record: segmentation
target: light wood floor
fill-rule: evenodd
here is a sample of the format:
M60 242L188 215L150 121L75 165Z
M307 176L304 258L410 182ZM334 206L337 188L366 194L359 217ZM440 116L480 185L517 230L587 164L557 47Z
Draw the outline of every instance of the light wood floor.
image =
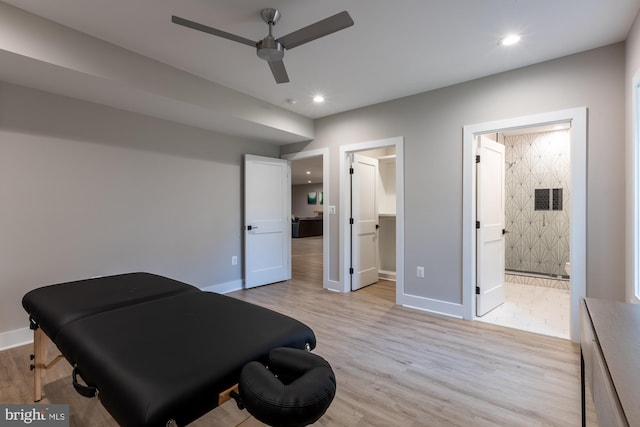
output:
M394 282L383 282L349 294L340 294L323 290L317 269L318 257L294 250L294 280L232 293L234 297L273 309L298 319L311 327L317 335L318 345L314 352L327 359L335 370L338 386L336 398L326 414L315 424L319 426L398 426L580 426L580 383L578 347L568 341L483 323L459 320L394 305ZM112 426L116 424L96 401L79 397L71 388L70 367L64 361L47 374L44 403L71 403L71 426ZM28 355L31 351L28 345L0 352L0 403L31 403L32 383ZM199 426L234 426L248 416L229 401L193 424ZM294 244L302 246L312 242L294 238ZM303 266L296 261L305 259L316 260ZM595 425L593 412L589 412L589 425Z

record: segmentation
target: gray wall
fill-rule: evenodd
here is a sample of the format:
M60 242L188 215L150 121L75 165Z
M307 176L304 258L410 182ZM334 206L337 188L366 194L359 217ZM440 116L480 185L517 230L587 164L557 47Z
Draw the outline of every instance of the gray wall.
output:
M405 293L460 304L462 296L462 129L464 125L564 109L586 106L589 110L588 139L588 224L587 295L622 300L624 293L624 142L625 134L624 106L625 44L614 45L457 85L321 119L316 122L316 139L310 143L300 143L282 147L281 151L285 153L330 146L331 186L331 200L324 203L339 206L338 154L340 145L399 136L405 136ZM331 215L331 280L338 280L338 215ZM425 266L425 280L417 279L414 274L418 265Z
M231 266L231 256L236 255L242 260L242 154L247 153L277 157L279 148L273 145L247 141L89 103L0 82L0 261L0 333L27 326L27 319L20 303L23 294L32 288L57 282L130 271L148 271L172 277L202 287L242 280L241 264Z
M292 215L299 217L314 217L319 215L315 211L323 210L324 204L320 204L319 196L323 189L323 183L313 183L311 184L292 185ZM307 203L307 194L310 192L317 192L318 194L317 203L312 205Z

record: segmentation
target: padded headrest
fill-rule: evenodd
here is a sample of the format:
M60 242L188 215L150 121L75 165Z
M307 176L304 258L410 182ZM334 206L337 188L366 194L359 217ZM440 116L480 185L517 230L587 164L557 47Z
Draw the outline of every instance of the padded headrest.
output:
M335 376L328 362L321 357L303 350L291 348L276 348L269 353L268 368L258 362L251 362L244 366L239 379L239 392L242 402L246 408L256 419L271 426L282 427L306 426L315 422L326 412L336 393L336 383Z

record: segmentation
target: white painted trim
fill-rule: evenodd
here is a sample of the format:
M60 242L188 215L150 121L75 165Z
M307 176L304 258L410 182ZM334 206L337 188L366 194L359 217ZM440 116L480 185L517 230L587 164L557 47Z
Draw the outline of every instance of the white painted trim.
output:
M464 126L463 131L463 277L463 318L470 320L475 319L476 243L475 221L476 191L475 163L476 149L475 139L477 135L546 124L571 122L570 138L571 168L571 265L572 269L571 284L571 316L570 325L572 342L579 342L579 314L580 302L586 295L586 268L587 250L586 246L587 212L587 107L576 108L471 125Z
M402 304L404 307L416 309L433 313L461 319L463 318L463 309L462 305L439 300L412 295L404 295Z
M342 283L339 281L329 280L327 283L326 289L332 291L339 292L343 292Z
M28 344L33 342L33 332L27 327L19 329L8 331L0 333L0 351L6 350L15 347Z
M348 155L355 152L375 149L394 146L396 151L396 303L400 305L404 292L404 188L404 137L395 137L391 138L371 141L339 146L339 183L341 191L340 206L339 234L342 238L339 244L339 267L341 287L341 292L350 292L349 273L349 258L351 250L351 242L347 227L350 213L348 208L351 195L350 188L348 184Z
M395 145L396 151L396 303L399 303L404 294L404 278L405 266L404 259L405 217L405 213L404 209L405 205L404 175L404 138L398 138Z
M224 294L232 292L243 289L243 281L240 279L236 280L218 284L206 286L207 287L199 288L203 291L212 292L222 294Z
M330 268L330 216L326 207L330 204L330 175L329 152L329 148L322 148L282 155L281 157L290 161L303 159L321 156L323 164L323 212L323 288L328 289L334 289L332 281L329 280Z
M379 270L378 275L379 278L385 280L391 281L395 281L396 279L396 271Z
M350 292L349 275L347 270L350 264L348 256L350 248L350 239L347 235L347 224L349 220L349 215L348 211L350 192L348 189L348 170L349 163L347 157L349 154L346 149L346 146L341 146L339 150L339 186L340 190L339 215L339 234L342 238L339 244L339 275L338 279L341 285L339 290L342 292Z
M633 169L631 172L633 182L630 185L632 193L631 197L633 205L632 228L632 233L626 237L632 241L626 248L633 247L630 263L633 271L633 276L630 284L627 278L627 289L625 289L629 302L640 303L640 70L638 70L633 77L632 82L632 149L632 161Z

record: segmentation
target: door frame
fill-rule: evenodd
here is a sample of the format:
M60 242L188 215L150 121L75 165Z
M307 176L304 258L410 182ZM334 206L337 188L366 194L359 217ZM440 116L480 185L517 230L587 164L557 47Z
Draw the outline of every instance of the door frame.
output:
M330 185L329 148L321 148L282 155L280 158L292 161L316 157L322 157L323 167L323 239L323 271L322 275L323 279L323 288L330 289L335 288L329 278L330 266L330 255L329 251L330 245L330 216L326 208L330 200Z
M339 245L339 256L340 288L334 290L341 292L351 292L349 277L351 246L350 233L346 231L349 229L350 205L351 193L349 184L349 157L351 153L389 147L395 147L396 155L396 304L402 304L404 297L404 137L395 137L386 139L375 140L339 146L339 183L341 191L340 208L339 234L341 238Z
M575 108L463 126L463 243L462 248L463 272L463 318L471 321L476 318L475 297L476 269L476 178L475 173L476 139L478 135L534 126L570 122L571 207L571 275L570 334L572 342L579 342L580 325L579 318L580 301L586 296L586 260L587 250L586 246L587 216L587 139L588 111L586 107Z

